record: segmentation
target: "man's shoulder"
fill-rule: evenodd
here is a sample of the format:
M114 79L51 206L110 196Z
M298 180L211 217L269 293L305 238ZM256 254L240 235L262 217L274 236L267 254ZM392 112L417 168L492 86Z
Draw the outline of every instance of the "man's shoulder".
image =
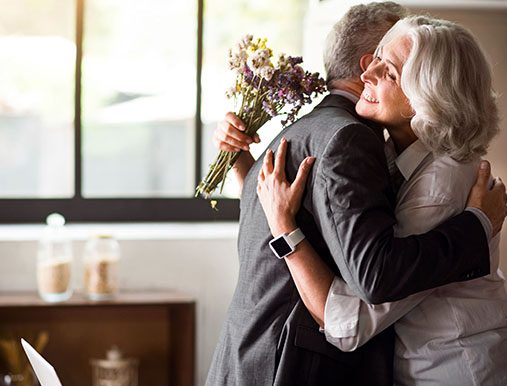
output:
M341 96L329 95L320 102L308 115L301 119L313 119L335 127L341 127L353 124L364 124L355 111L355 104Z
M299 138L306 137L317 137L324 141L328 141L335 135L348 128L359 128L366 132L375 134L375 127L373 127L363 120L356 114L353 103L339 96L330 95L326 98L310 112L302 117L286 129L287 134L295 133Z
M327 151L333 152L337 149L341 150L357 148L369 148L372 146L383 151L385 142L383 135L383 130L377 126L369 125L345 109L336 108L330 109L325 108L315 112L316 114L309 122L310 124L305 125L305 121L301 122L305 126L311 127L313 131L310 135L322 140L326 145Z

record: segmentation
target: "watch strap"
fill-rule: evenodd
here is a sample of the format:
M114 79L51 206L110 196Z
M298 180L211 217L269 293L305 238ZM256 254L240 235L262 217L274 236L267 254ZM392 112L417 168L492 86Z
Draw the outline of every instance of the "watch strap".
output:
M293 248L294 247L299 244L299 243L305 239L305 237L303 233L300 228L296 228L296 229L287 235L288 238L292 244Z
M296 247L305 237L301 230L298 228L288 234L284 232L281 236L276 237L269 242L269 246L275 255L278 259L282 259L289 255L295 251Z

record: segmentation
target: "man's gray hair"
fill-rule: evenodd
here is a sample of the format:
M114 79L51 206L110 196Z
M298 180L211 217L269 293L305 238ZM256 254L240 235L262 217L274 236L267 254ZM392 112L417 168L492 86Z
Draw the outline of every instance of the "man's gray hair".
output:
M498 133L499 118L495 94L492 87L492 75L490 66L482 49L472 34L462 26L448 21L419 16L400 20L389 32L380 43L380 47L400 35L406 35L412 40L412 48L402 71L401 80L401 87L408 99L415 114L411 121L411 126L418 139L437 155L447 155L458 161L468 161L485 154L492 138Z
M372 54L385 33L400 19L407 15L407 10L399 4L389 1L387 2L372 3L353 6L333 27L327 38L324 53L324 62L328 84L334 80L358 78L362 72L360 65L360 58L366 54Z

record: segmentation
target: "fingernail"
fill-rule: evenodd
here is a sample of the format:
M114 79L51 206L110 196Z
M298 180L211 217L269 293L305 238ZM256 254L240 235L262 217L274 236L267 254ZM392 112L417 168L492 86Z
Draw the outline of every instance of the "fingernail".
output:
M489 168L488 162L486 161L481 161L480 165L480 169L485 170Z
M242 147L243 149L243 150L247 151L251 150L248 148L250 147L246 145Z
M306 161L307 164L309 165L313 164L316 158L312 156L313 157L308 157Z
M256 136L254 139L256 143L259 143L260 141L260 137Z
M285 137L282 137L281 142L283 143L287 142L286 141Z
M246 139L248 140L246 140L248 144L249 144L253 143L253 139L249 138Z

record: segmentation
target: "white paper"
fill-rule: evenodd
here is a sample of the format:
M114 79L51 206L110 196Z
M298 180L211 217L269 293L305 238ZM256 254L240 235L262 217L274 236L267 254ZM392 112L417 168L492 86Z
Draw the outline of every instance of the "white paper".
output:
M33 368L36 375L41 385L42 386L62 386L60 381L53 366L48 362L27 342L23 339L21 339L22 345Z

